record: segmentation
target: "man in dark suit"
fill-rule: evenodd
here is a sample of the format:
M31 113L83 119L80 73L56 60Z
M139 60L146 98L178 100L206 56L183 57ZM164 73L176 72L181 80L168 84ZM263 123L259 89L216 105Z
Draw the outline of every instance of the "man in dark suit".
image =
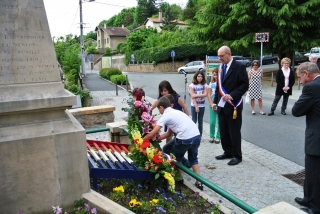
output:
M220 128L221 142L224 153L216 157L217 160L231 159L228 163L228 165L236 165L242 161L241 140L242 113L243 105L242 97L249 87L249 82L245 65L233 60L229 46L222 46L218 51L218 56L222 64L219 69L218 82L215 93L214 103L212 106L213 110L218 112L219 122Z
M305 145L305 169L304 192L304 198L295 198L295 201L300 205L308 207L306 208L300 208L308 213L320 214L320 133L319 129L320 125L320 74L318 66L314 63L306 62L299 65L296 72L298 77L300 78L300 82L304 85L302 92L298 100L294 105L292 109L292 115L298 117L306 115Z

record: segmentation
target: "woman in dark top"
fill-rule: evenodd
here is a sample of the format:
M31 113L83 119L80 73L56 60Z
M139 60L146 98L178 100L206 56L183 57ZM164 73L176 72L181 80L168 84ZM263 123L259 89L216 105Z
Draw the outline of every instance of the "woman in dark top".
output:
M276 85L275 97L270 112L268 115L269 116L273 115L278 103L282 96L283 96L283 100L281 110L281 114L286 115L285 111L287 106L289 96L292 95L292 88L295 82L295 80L294 71L289 67L292 61L288 58L286 57L281 60L281 64L282 68L277 71L276 78L277 87Z

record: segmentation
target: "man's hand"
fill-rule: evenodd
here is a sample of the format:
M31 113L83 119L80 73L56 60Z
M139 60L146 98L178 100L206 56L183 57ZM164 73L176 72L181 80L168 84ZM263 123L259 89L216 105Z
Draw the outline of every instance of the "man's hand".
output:
M228 94L225 95L225 97L224 95L222 99L226 102L230 100L233 100L231 96Z

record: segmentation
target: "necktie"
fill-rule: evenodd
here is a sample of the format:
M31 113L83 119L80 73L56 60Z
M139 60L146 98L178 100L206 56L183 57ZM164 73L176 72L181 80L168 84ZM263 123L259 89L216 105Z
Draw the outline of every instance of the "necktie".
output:
M226 70L227 66L228 65L224 64L222 66L222 73L223 71L222 75L222 79L223 81L226 75Z

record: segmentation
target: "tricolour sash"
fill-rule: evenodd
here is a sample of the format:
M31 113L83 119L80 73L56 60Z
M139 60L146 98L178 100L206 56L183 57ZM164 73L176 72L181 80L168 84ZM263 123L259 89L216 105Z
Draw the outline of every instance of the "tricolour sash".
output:
M222 97L226 95L227 94L228 94L224 87L222 85L223 80L222 79L222 70L220 67L219 71L218 79L219 87L219 92L221 96ZM237 117L237 108L242 102L242 96L241 99L236 103L235 104L233 100L229 100L227 101L230 105L234 107L233 118L234 119L238 118ZM219 66L221 67L222 65Z

